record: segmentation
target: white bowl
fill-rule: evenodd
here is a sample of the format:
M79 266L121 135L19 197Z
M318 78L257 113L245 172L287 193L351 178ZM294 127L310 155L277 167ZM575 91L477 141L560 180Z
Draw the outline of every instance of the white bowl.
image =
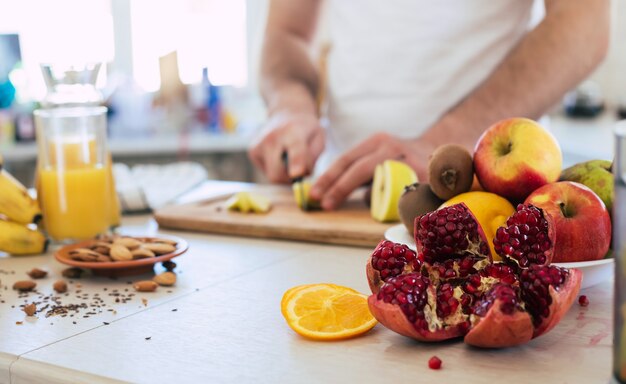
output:
M554 265L561 267L578 269L583 273L583 277L581 289L585 289L610 280L614 273L614 258L591 261L564 263L554 263ZM396 243L406 244L411 250L416 250L415 242L411 234L409 234L406 228L402 223L389 228L385 233L385 238Z

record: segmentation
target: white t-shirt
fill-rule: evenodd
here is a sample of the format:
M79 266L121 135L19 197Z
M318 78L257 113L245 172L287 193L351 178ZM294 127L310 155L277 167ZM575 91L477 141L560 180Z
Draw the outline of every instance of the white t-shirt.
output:
M331 45L327 63L328 73L328 139L326 152L319 164L324 169L336 155L352 147L376 132L384 131L400 137L416 138L484 80L528 31L534 0L328 0L325 9L327 37Z

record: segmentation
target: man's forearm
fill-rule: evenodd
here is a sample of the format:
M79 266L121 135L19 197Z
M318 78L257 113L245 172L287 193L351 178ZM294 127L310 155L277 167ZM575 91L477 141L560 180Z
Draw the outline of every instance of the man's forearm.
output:
M418 140L434 147L450 140L450 139L471 148L484 130L493 123L504 118L518 116L538 118L557 102L562 95L589 75L606 54L609 31L609 2L605 0L575 1L564 0L546 2L547 11L545 19L532 31L527 34L483 84L447 113Z
M303 27L288 25L281 18L284 14L270 15L266 32L261 59L261 92L268 108L270 114L278 110L289 110L297 112L309 112L316 113L315 96L318 90L318 76L317 71L310 56L310 43L317 17L310 14L316 14L318 5L315 1L306 1L300 4L305 7L298 10L301 12L290 11L293 17L307 17L304 19L308 25ZM284 8L296 4L287 2L282 4L282 11L290 12ZM300 13L305 11L307 15Z

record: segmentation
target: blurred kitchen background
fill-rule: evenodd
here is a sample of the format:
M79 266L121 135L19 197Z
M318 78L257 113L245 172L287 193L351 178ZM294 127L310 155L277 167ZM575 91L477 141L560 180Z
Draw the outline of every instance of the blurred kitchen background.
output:
M0 149L9 170L27 185L32 185L36 153L32 114L50 96L40 68L40 64L83 65L87 63L102 63L95 85L109 111L108 121L109 145L115 162L132 166L139 164L165 164L190 161L201 165L209 178L244 181L263 181L247 160L246 149L254 131L265 119L265 111L257 89L257 72L261 38L269 0L0 0ZM565 165L591 158L612 159L611 125L620 117L626 119L626 2L617 0L612 3L613 19L611 48L605 62L590 78L566 96L543 121L557 137L564 151ZM541 17L541 5L537 5L537 18Z

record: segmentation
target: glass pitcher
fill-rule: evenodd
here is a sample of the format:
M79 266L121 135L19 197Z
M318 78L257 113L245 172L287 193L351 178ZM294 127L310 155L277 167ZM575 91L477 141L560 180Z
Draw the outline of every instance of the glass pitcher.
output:
M112 180L110 173L110 163L106 137L106 107L73 107L67 108L39 109L34 112L38 147L38 165L36 183L39 202L42 209L44 229L53 240L62 243L91 238L97 235L107 233L113 219Z
M41 64L41 69L47 89L47 93L42 102L43 108L69 107L78 106L101 105L103 102L103 96L96 87L96 83L101 65L99 62L79 65L53 64Z
M47 89L47 93L41 104L43 108L49 109L54 108L77 108L102 105L104 101L103 96L96 87L96 83L101 66L101 63L87 63L85 64L44 64L40 65ZM110 226L115 227L119 226L121 221L121 211L119 199L116 192L112 169L112 159L109 152L105 164L107 171L108 182L110 186L110 198L112 202L110 215L111 219ZM38 182L38 174L35 181ZM106 128L106 120L104 123Z

